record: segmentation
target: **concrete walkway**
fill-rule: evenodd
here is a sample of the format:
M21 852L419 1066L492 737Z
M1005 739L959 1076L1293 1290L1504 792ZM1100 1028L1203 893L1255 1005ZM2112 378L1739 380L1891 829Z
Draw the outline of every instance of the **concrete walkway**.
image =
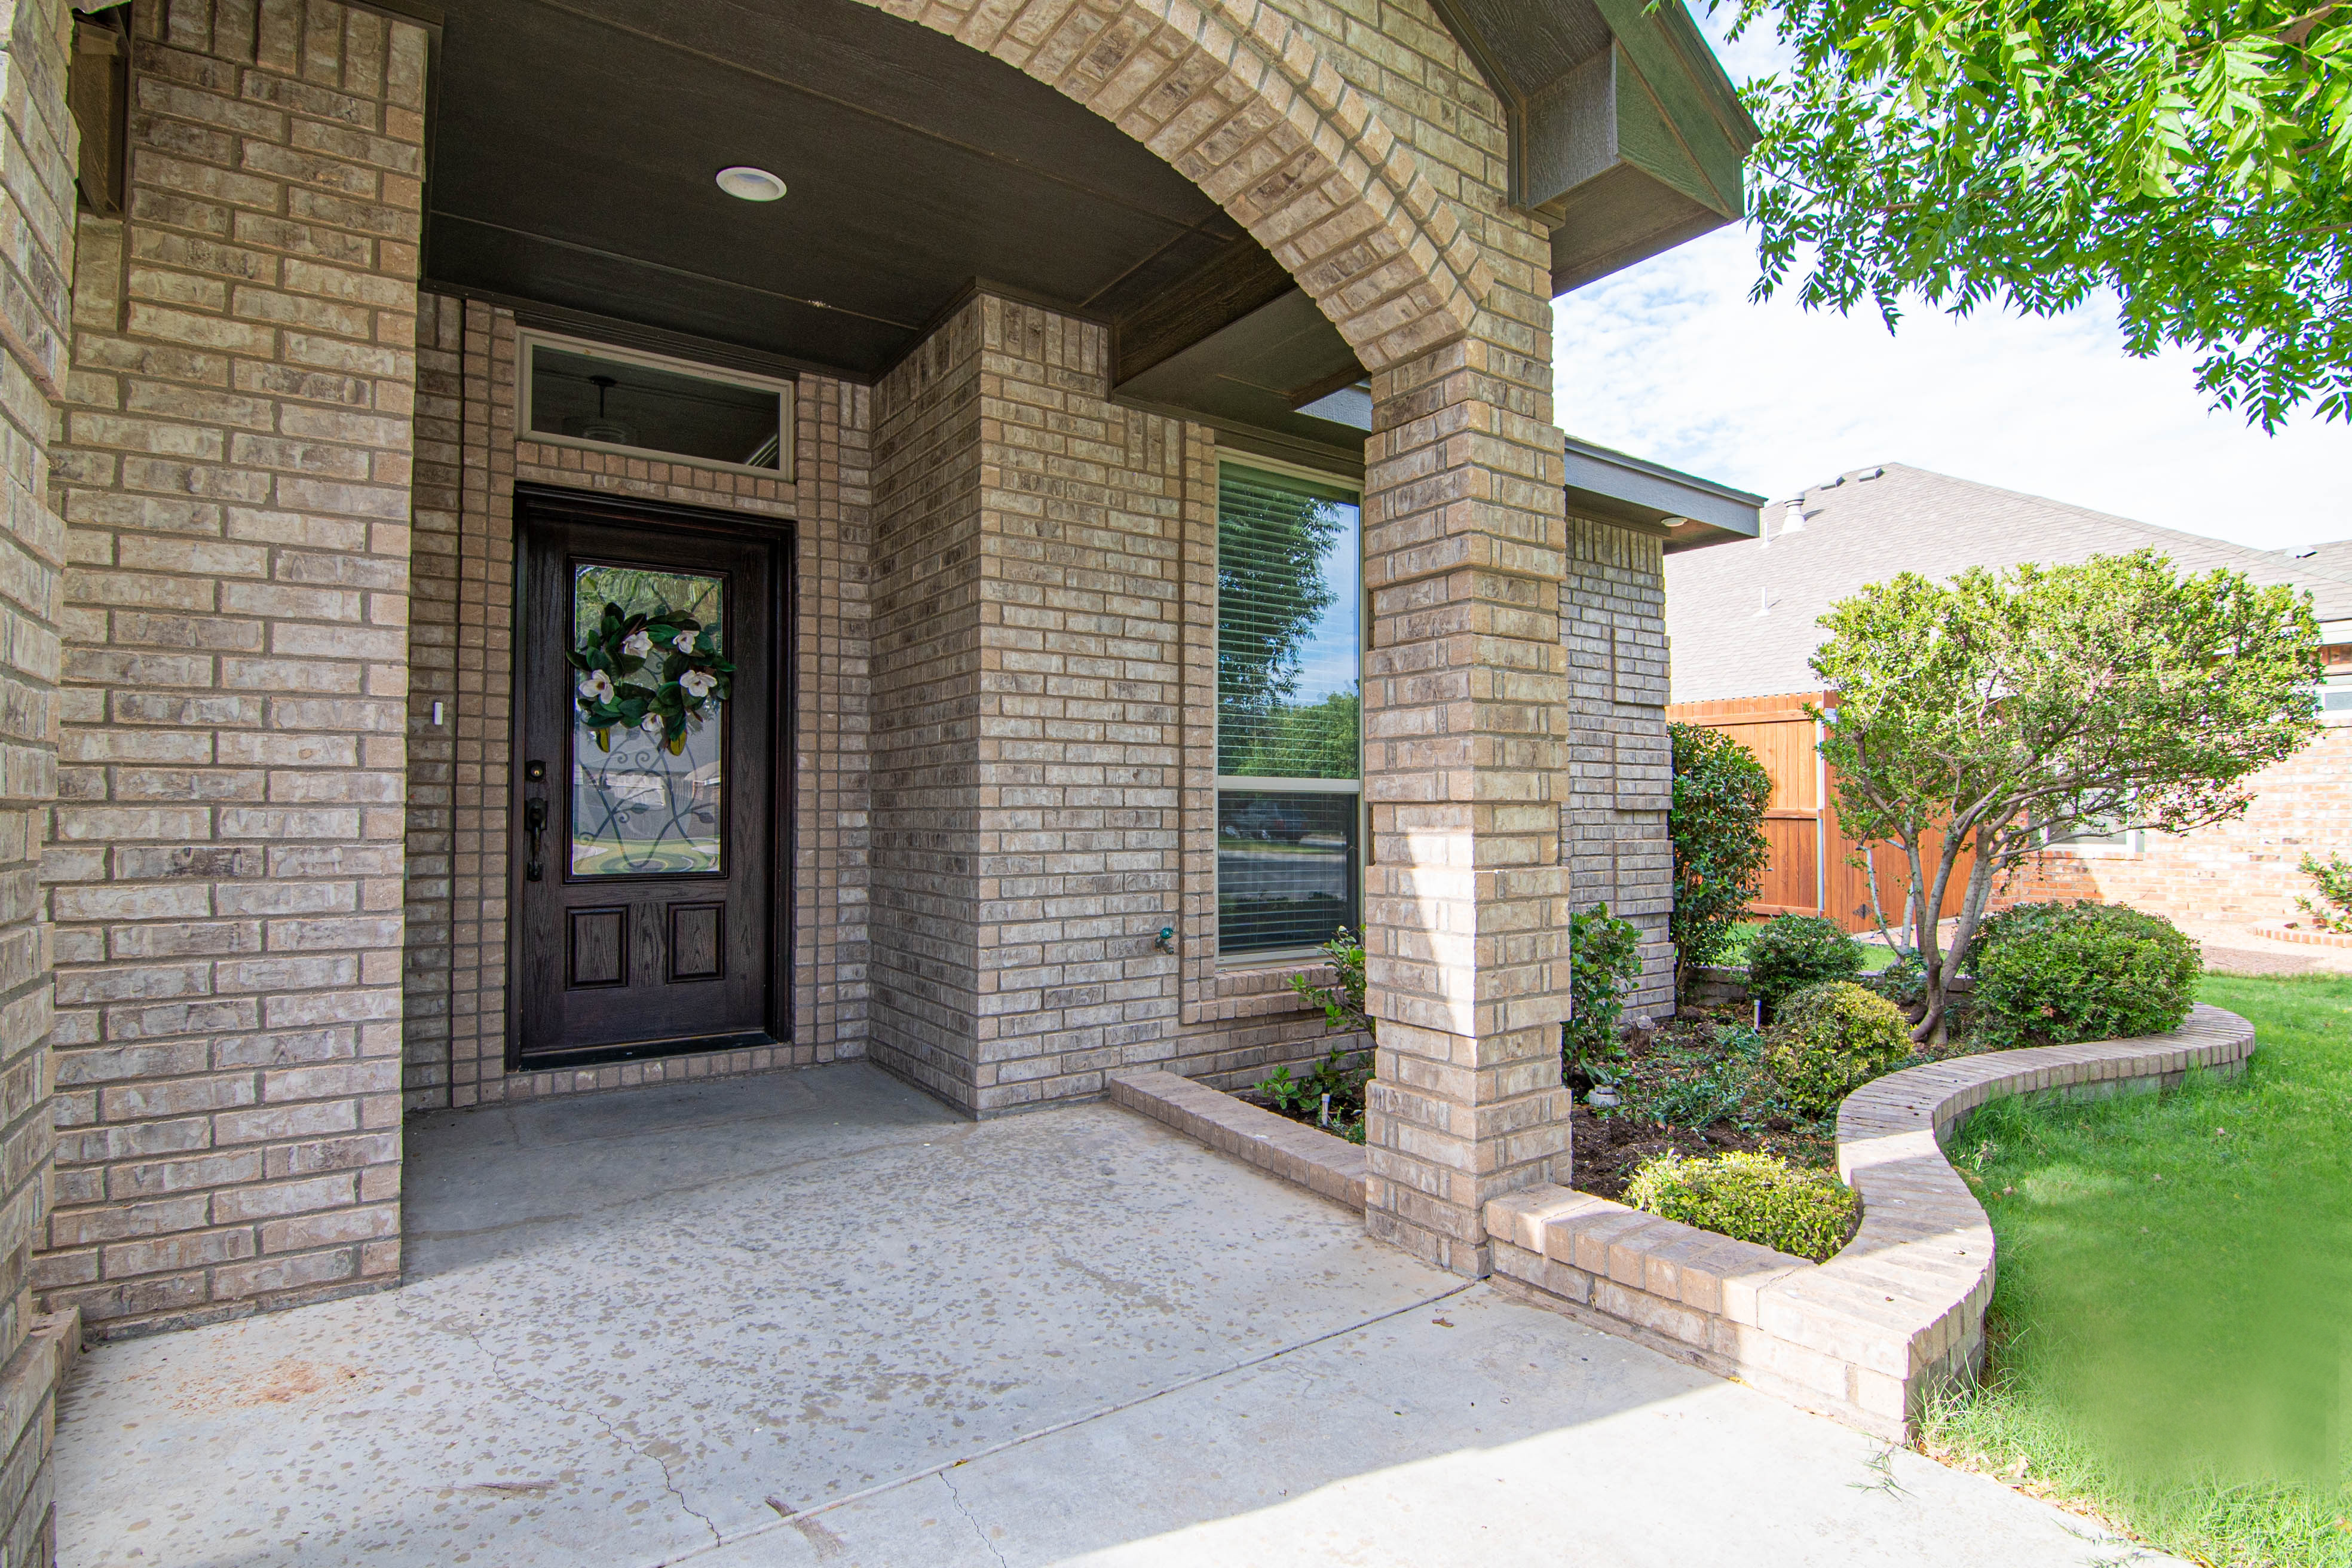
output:
M1096 1104L971 1125L861 1063L773 1077L428 1118L410 1125L410 1282L394 1292L94 1349L74 1374L58 1434L61 1563L253 1568L280 1564L656 1565L1368 1564L1822 1564L2009 1568L2134 1560L2082 1522L1984 1479L1955 1473L1370 1244L1356 1216L1218 1157L1129 1112Z

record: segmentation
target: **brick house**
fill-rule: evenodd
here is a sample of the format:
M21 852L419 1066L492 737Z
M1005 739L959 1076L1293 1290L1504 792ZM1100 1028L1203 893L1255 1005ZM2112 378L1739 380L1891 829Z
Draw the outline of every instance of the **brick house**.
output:
M1787 729L1798 697L1823 699L1808 660L1825 635L1814 623L1834 600L1907 569L1940 581L1971 565L2000 569L2029 561L2054 564L2154 547L2185 572L2234 569L2258 584L2288 585L2309 594L2321 624L2327 673L2316 698L2328 729L2300 754L2254 777L2255 803L2244 818L2182 834L2079 833L2036 854L1995 889L1995 903L2076 897L2127 904L2208 931L2295 918L2294 900L2311 891L2298 867L2304 854L2352 848L2352 542L2288 552L2259 551L1891 463L1858 470L1766 508L1764 532L1727 548L1669 560L1673 717L1719 725L1736 722L1749 738ZM1800 780L1774 812L1788 829L1768 877L1784 905L1815 886L1836 889L1841 876L1833 804ZM1855 896L1830 893L1825 912L1862 930ZM1884 900L1899 904L1900 883L1885 883ZM1801 820L1810 813L1824 820L1808 837ZM1823 865L1788 863L1819 855Z
M1362 928L1382 1037L1370 1123L1372 1233L1461 1272L1485 1271L1484 1200L1547 1177L1568 1144L1558 1060L1568 905L1602 898L1641 918L1664 968L1664 554L1755 532L1755 499L1564 439L1551 421L1552 297L1736 217L1749 125L1681 7L1580 0L1536 16L1475 1L1024 0L977 7L778 0L732 8L484 0L26 0L5 13L0 344L5 346L0 1058L6 1079L0 1300L0 1562L47 1560L50 1399L71 1339L205 1321L398 1282L404 1114L866 1057L976 1117L1100 1093L1108 1069L1150 1063L1230 1085L1314 1051L1320 1026L1285 987L1328 922Z

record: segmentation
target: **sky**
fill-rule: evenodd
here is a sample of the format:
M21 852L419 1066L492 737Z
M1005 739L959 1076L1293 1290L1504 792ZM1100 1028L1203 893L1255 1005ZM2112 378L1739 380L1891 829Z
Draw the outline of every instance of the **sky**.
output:
M2264 549L2352 538L2352 426L2305 419L2268 437L2229 411L2210 411L2187 352L2135 361L2123 352L2111 299L2050 320L1987 311L1955 319L1915 303L1891 337L1873 309L1851 317L1801 310L1791 288L1761 305L1747 299L1758 274L1751 233L1734 225L1572 293L1555 303L1557 419L1572 435L1778 500L1862 467L1895 461ZM1771 67L1770 46L1717 43L1735 81Z

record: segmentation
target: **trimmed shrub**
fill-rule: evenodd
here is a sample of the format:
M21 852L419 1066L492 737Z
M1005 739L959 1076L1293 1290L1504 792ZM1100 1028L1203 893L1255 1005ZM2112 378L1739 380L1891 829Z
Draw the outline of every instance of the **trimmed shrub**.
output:
M1863 958L1855 944L1834 921L1821 916L1782 915L1769 921L1758 931L1749 947L1748 962L1749 992L1770 1012L1776 1012L1782 999L1807 986L1826 981L1843 979L1861 972Z
M1563 1026L1563 1064L1569 1069L1579 1064L1607 1061L1621 1053L1617 1029L1622 1011L1622 992L1638 979L1641 966L1638 929L1630 922L1610 915L1605 903L1596 903L1590 911L1572 914L1570 921L1570 1018Z
M1912 1053L1908 1022L1901 1008L1883 995L1851 981L1833 981L1810 986L1783 1001L1769 1039L1765 1058L1790 1107L1802 1114L1826 1117L1856 1087L1892 1069Z
M1642 1165L1626 1189L1625 1203L1640 1210L1819 1262L1832 1257L1852 1235L1860 1213L1857 1196L1830 1173L1794 1166L1778 1156L1750 1152L1732 1152L1690 1161L1668 1152Z
M1758 757L1726 731L1677 722L1669 724L1673 781L1667 826L1672 846L1674 898L1667 933L1676 951L1677 985L1691 968L1717 961L1729 932L1758 892L1769 851L1762 826L1771 792L1771 780Z
M1996 1048L2159 1034L2176 1028L2187 1016L2202 962L2193 943L2163 918L2122 906L2087 903L2032 906L2004 912L1975 946L1975 995L1978 1005L1977 1036Z

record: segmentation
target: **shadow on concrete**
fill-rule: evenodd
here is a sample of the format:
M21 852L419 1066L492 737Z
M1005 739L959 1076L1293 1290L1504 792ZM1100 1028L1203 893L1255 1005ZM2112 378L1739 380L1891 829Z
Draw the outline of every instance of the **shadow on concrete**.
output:
M1903 1495L1876 1489L1869 1440L1416 1262L1364 1237L1360 1217L1103 1104L971 1124L862 1063L425 1120L411 1125L410 1278L399 1291L95 1349L64 1400L58 1436L61 1563L216 1568L294 1564L877 1564L1101 1563L1691 1563L1784 1535L1797 1555L1747 1550L1748 1562L2000 1564L2086 1562L2053 1510L1899 1454Z

